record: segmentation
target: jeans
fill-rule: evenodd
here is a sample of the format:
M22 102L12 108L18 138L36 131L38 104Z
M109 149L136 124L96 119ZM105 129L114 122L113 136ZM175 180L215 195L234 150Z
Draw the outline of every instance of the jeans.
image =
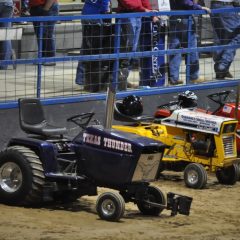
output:
M56 52L55 39L54 35L55 25L55 21L47 21L43 22L43 27L42 46L42 57L54 57ZM30 12L31 16L57 16L59 12L59 5L55 2L50 9L49 11L45 11L42 6L38 6L30 8ZM36 34L38 41L38 46L40 46L40 26L40 22L33 22L35 34Z
M138 49L140 34L141 33L142 19L139 17L135 18L128 18L120 19L119 24L121 24L121 49L124 49L120 52L136 52ZM121 90L125 90L127 86L127 80L129 73L132 58L127 58L129 59L121 59L120 62L119 83L118 89Z
M0 41L0 61L3 60L11 60L12 54L12 46L11 41ZM11 18L13 14L13 4L5 3L0 3L0 18ZM11 23L7 22L2 22L4 23L0 23L0 27L3 28L7 28L11 27ZM8 66L0 63L0 71L1 69L3 70L7 69Z
M232 45L231 42L235 39L234 41L237 42L239 38L240 40L240 35L235 35L235 31L239 26L240 28L240 14L239 16L237 12L227 12L225 13L221 12L223 13L211 14L211 20L214 32L214 37L215 45L228 45L226 44ZM213 58L215 63L214 68L216 73L221 72L228 72L231 64L234 59L236 53L236 49L225 49L221 50L217 50L214 54ZM213 2L211 4L211 9L215 9L234 8L234 6L228 5L222 5L221 3Z
M197 35L194 28L195 28L194 23L191 30L189 33L189 40L188 37L188 18L185 18L181 16L178 16L170 18L170 24L169 45L169 49L179 49L183 47L186 48L188 47L193 48L197 48ZM170 55L169 58L169 70L170 80L171 82L175 82L179 80L179 74L180 66L182 58L182 54L180 53L176 53L178 54ZM194 80L198 78L199 76L199 56L198 52L191 52L190 55L190 80Z
M125 44L123 45L125 46L127 51L125 52L133 52L137 51L138 45L141 29L142 21L141 23L141 18L123 18L125 19L121 19L120 22L122 29L122 33L123 40Z

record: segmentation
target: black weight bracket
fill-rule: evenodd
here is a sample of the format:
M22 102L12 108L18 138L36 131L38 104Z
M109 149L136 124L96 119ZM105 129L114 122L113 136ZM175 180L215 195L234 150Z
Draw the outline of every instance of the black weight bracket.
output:
M177 213L185 215L189 215L190 214L190 210L192 201L192 198L187 196L177 194L170 192L168 193L167 194L167 210L171 210L171 216L173 216L177 215Z

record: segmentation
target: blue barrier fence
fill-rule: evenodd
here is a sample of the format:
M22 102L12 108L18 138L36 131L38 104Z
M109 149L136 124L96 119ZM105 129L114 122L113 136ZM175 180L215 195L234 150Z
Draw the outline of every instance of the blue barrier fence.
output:
M179 16L183 15L199 17L206 14L206 11L178 11L162 12L140 13L116 14L68 16L44 17L36 17L16 18L8 19L0 18L0 22L11 22L13 25L12 29L24 28L23 22L31 26L32 22L40 22L38 43L35 38L34 43L37 48L34 56L26 57L21 55L21 48L16 58L5 60L0 60L0 65L12 66L12 69L4 70L0 70L0 109L17 107L17 99L20 97L39 97L47 104L65 103L94 100L101 100L106 98L106 91L101 91L93 93L84 90L75 91L76 64L79 62L84 63L92 62L111 61L113 62L111 73L112 76L110 82L114 85L117 90L117 97L123 97L130 94L143 96L170 93L187 90L197 90L228 87L233 87L239 85L240 75L240 71L237 66L240 66L240 60L237 53L234 62L234 67L232 70L234 77L232 80L214 80L212 67L213 63L211 54L203 63L202 74L206 76L209 73L208 80L202 83L195 84L191 84L190 79L190 65L189 58L191 53L198 52L199 54L212 53L225 49L240 49L240 43L221 45L201 45L196 48L187 47L178 49L169 49L167 45L167 37L164 49L139 50L134 52L122 52L121 37L122 37L120 19L136 17L149 18L153 16ZM54 57L42 57L43 37L43 27L45 23L54 21L66 28L69 24L82 26L84 21L95 20L111 20L114 27L112 50L110 53L92 54L80 55L81 32L77 39L73 38L74 41L79 43L78 54L69 54L69 51L55 55ZM119 82L119 62L124 59L140 59L164 56L166 65L168 56L179 53L186 55L186 69L182 73L184 80L184 84L176 86L168 86L167 70L163 85L156 86L138 85L137 88L127 88L122 90L118 90ZM237 12L240 14L240 8L236 8L232 9L212 10L212 13ZM56 63L58 67L54 67L50 70L43 65L47 63ZM63 36L60 40L55 30L55 41L63 41L66 34L64 31ZM51 88L48 86L50 77L54 79ZM189 16L189 30L193 23ZM72 75L64 74L70 68ZM70 50L75 49L75 43L73 47L69 47ZM163 35L165 36L169 35L167 31ZM206 31L211 32L211 29L205 29ZM73 26L71 32L75 31ZM197 24L197 27L204 27ZM134 79L135 82L140 79ZM32 75L28 76L31 71ZM47 75L51 72L50 76ZM57 89L61 85L63 86Z

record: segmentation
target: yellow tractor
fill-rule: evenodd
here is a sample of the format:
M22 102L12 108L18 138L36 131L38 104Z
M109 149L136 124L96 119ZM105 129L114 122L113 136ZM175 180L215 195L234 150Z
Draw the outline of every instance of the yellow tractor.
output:
M234 185L239 178L239 159L237 158L236 137L236 130L238 121L230 118L215 116L200 112L194 109L178 109L172 112L170 116L162 119L155 123L153 118L141 115L142 111L142 103L139 97L131 95L119 101L116 101L114 105L114 117L117 121L130 122L125 125L114 125L113 128L126 132L133 133L142 136L148 137L162 142L169 147L165 149L159 173L164 170L184 171L184 181L187 187L197 189L203 189L207 183L207 171L215 173L220 184Z

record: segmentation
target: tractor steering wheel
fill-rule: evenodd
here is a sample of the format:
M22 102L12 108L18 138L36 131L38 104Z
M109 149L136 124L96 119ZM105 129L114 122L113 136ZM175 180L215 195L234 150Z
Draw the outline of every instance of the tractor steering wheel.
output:
M229 94L235 92L232 90L225 90L227 91L223 91L216 93L211 94L207 96L208 98L217 103L221 106L223 106L224 105L226 100L229 95Z
M85 129L88 125L95 113L89 112L85 113L83 113L81 114L75 115L67 119L68 122L72 122L83 129Z

